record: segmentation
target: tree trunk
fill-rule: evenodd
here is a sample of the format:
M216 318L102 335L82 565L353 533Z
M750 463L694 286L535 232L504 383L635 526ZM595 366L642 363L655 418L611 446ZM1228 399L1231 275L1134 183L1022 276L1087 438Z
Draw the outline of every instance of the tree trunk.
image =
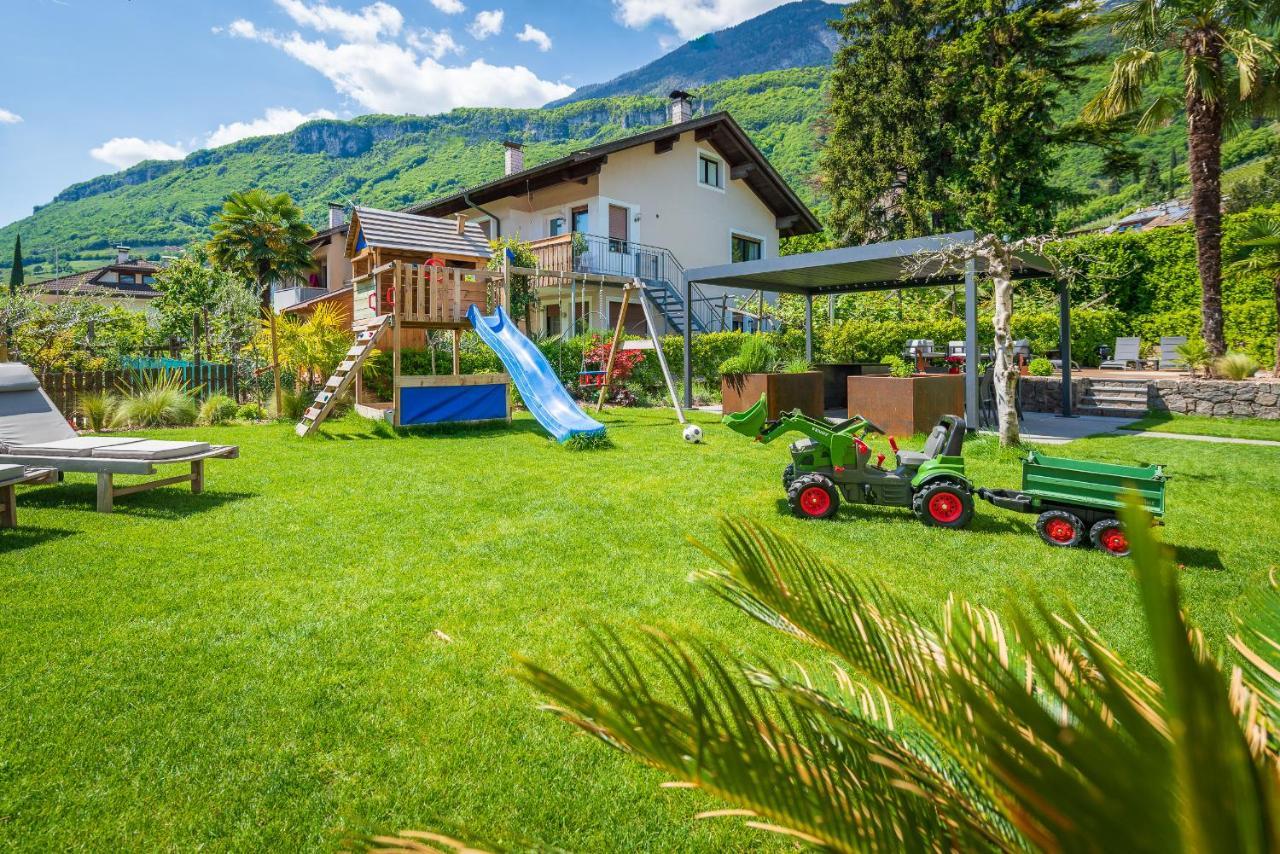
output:
M1013 358L1013 341L1011 331L1011 317L1013 309L1013 285L1009 253L1002 247L993 247L983 254L988 274L994 286L994 348L993 381L997 413L999 442L1003 446L1014 446L1020 444L1020 437L1016 398L1019 373Z
M1202 338L1212 356L1222 356L1226 351L1221 291L1221 153L1224 107L1221 97L1210 100L1193 85L1187 86L1186 103L1188 122L1188 166L1192 190L1191 205L1196 238L1198 271L1202 289ZM1184 49L1188 57L1198 58L1206 64L1213 79L1220 79L1222 72L1221 47L1218 33L1210 30L1196 30L1187 36Z
M1273 376L1280 378L1280 275L1273 280L1273 292L1278 321L1277 328L1277 340L1275 354L1276 360L1273 372Z

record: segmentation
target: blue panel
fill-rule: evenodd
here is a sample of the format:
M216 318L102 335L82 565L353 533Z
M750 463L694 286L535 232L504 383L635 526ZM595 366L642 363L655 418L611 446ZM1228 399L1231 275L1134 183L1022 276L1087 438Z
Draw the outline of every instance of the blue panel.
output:
M361 251L367 247L367 243L363 235L363 231L361 229L357 234L357 240L355 248L357 252Z
M507 418L507 387L505 383L480 385L420 387L400 389L400 424L405 425L436 424L441 423L503 419Z

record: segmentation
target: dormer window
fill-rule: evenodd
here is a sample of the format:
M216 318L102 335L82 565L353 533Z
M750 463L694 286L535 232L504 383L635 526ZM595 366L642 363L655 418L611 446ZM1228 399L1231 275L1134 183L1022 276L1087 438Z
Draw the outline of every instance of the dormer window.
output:
M721 160L705 153L700 153L698 165L698 180L701 185L716 189L723 189L723 164Z

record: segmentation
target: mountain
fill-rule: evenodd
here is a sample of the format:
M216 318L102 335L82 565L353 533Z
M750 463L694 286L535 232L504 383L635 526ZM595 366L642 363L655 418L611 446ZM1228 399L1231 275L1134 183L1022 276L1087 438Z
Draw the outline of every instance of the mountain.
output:
M216 149L197 151L182 160L146 163L70 186L28 217L0 228L0 247L11 247L18 232L27 250L27 279L48 277L50 248L79 270L109 256L111 246L122 243L157 258L163 247L181 246L207 236L209 226L229 192L254 187L292 194L317 228L325 224L327 202L338 201L393 208L447 194L501 175L503 158L500 139L515 139L526 143L526 161L532 164L667 123L667 98L651 96L617 96L540 109L465 108L434 116L364 116L348 121L319 119L285 134L247 139ZM825 67L771 72L696 87L692 93L698 113L728 109L798 192L813 203L812 177L816 172L817 142L812 120L821 113ZM0 249L0 263L8 263L7 249Z
M655 61L603 83L583 86L567 97L546 106L553 107L588 99L624 95L664 95L674 89L683 89L757 73L790 68L828 65L838 45L838 39L827 23L841 16L841 6L819 0L802 0L778 7L731 28L704 35L685 44Z

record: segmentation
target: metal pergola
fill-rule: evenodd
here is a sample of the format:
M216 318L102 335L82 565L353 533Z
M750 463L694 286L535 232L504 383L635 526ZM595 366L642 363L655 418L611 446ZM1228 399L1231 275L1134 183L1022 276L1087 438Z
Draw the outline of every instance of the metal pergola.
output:
M965 395L967 427L976 430L978 414L977 278L984 272L977 260L948 265L937 259L920 270L921 261L933 253L972 243L976 239L973 230L693 269L686 272L683 291L686 306L691 306L694 285L709 285L805 296L805 356L813 361L813 298L817 296L963 284L965 289ZM1063 416L1071 416L1071 375L1069 285L1063 281L1059 286L1059 343L1063 380ZM1052 267L1043 257L1030 252L1018 252L1014 268L1014 279L1044 278L1052 276ZM691 323L684 323L684 397L686 406L692 406Z

